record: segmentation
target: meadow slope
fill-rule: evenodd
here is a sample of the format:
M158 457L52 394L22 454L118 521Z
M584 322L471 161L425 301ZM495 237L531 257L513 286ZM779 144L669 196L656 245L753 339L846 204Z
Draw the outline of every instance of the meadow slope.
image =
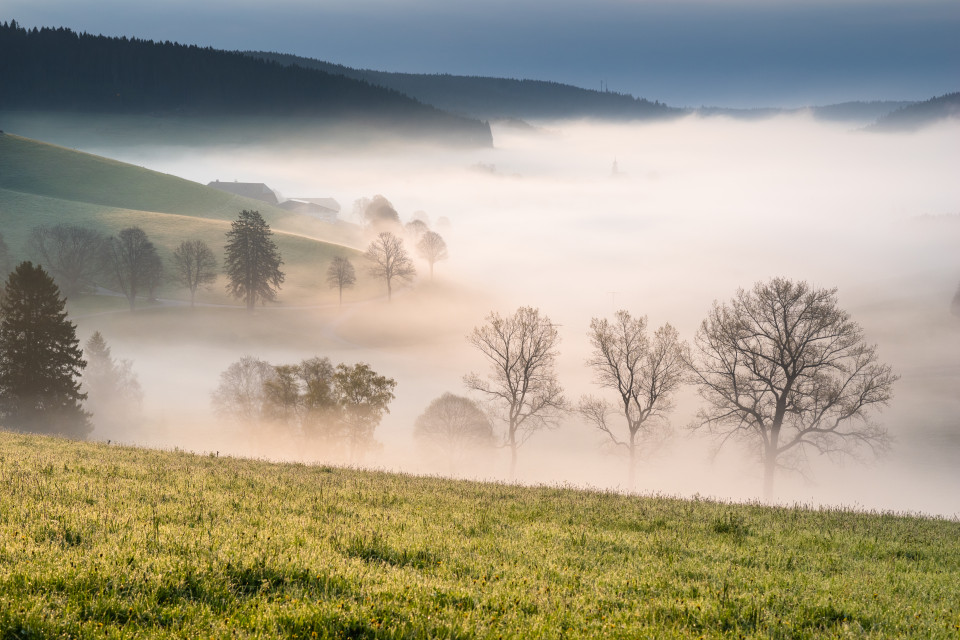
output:
M0 638L77 637L510 638L619 637L958 637L960 625L960 522L895 515L768 507L445 480L323 466L288 464L83 443L0 432L0 608Z

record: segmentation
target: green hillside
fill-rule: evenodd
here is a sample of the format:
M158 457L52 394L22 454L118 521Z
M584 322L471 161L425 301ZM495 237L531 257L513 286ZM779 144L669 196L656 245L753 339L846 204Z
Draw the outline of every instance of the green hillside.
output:
M444 480L326 467L145 450L0 432L0 540L0 638L161 638L500 638L901 637L956 638L960 629L960 522L889 515L779 508Z
M308 289L322 285L322 274L327 262L336 254L358 255L356 250L342 246L357 241L353 225L334 225L291 213L265 203L222 192L190 181L112 160L8 134L0 135L0 218L6 242L16 259L31 259L26 252L26 242L31 229L38 225L50 225L62 222L91 227L109 235L133 225L142 227L157 245L163 257L168 257L182 240L196 238L205 240L217 253L221 250L230 223L241 209L258 209L275 232L278 245L284 257L289 282Z

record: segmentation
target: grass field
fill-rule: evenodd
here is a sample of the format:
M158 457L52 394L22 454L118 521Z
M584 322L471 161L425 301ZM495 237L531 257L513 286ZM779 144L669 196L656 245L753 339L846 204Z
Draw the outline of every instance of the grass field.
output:
M960 522L891 515L779 508L444 480L320 466L310 466L157 451L0 433L0 638L99 637L483 638L646 637L959 637L960 626Z

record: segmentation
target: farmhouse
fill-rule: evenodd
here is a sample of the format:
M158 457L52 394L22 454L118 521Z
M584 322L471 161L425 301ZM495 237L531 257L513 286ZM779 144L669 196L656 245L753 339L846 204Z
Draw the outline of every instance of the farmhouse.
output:
M248 198L259 200L274 205L278 205L278 199L275 192L266 185L262 183L223 182L216 180L207 184L207 186L223 191Z
M339 212L341 208L339 203L334 198L292 198L286 200L279 205L282 208L295 213L304 214L326 222L337 222Z

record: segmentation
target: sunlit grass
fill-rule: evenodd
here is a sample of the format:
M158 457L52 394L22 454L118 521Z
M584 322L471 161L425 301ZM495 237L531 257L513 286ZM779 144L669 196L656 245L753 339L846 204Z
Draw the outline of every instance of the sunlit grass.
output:
M960 522L890 515L780 508L454 481L344 469L155 451L0 433L0 637L344 637L550 638L573 637L958 637L960 618Z

